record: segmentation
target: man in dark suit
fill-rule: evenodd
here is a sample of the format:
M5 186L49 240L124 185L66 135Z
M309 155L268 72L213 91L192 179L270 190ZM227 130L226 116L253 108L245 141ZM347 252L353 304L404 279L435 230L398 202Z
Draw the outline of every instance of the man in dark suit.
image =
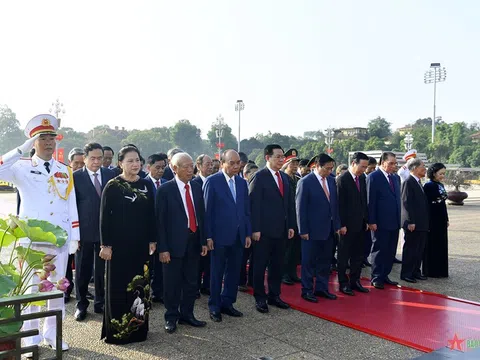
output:
M391 272L395 256L400 224L401 204L399 184L392 174L396 171L397 163L395 154L391 152L384 152L381 156L379 169L367 176L367 187L369 227L372 232L372 243L373 243L371 255L372 263L372 270L371 281L373 286L378 289L384 289L384 283L395 286L399 283L391 280L388 276Z
M100 144L96 143L90 143L84 146L85 167L76 171L74 175L75 190L80 226L80 246L75 257L76 271L75 279L76 287L76 296L77 302L74 316L77 321L81 321L85 319L89 302L87 298L88 289L88 285L92 275L93 266L95 267L94 274L95 293L94 300L94 313L103 313L104 303L104 282L105 264L99 255L100 249L99 226L99 215L101 198L101 194L108 181L114 177L114 172L102 166L104 150Z
M175 154L171 161L175 174L175 178L161 186L157 191L156 200L158 236L158 245L160 260L163 264L165 317L165 331L172 334L176 329L177 323L190 325L196 327L204 327L207 322L197 320L193 312L197 289L197 279L199 258L208 254L204 226L204 220L205 208L202 190L198 184L191 182L194 167L192 158L185 152Z
M211 294L208 302L211 319L216 322L222 321L222 313L236 317L244 316L241 312L235 309L233 305L236 301L239 281L240 271L244 248L249 248L251 244L250 207L247 182L238 176L240 165L240 158L236 150L227 150L222 155L221 162L222 170L207 178L204 187L204 196L206 209L205 220L208 247L211 252Z
M200 294L210 295L210 259L211 255L210 252L205 256L200 258L199 266L198 279L198 287L197 298L200 298ZM204 154L202 154L197 157L196 161L197 175L192 181L198 183L202 189L207 177L211 175L213 170L213 165L211 157Z
M253 279L254 285L254 294L256 302L256 309L260 312L264 313L268 312L267 298L269 304L286 310L290 306L280 298L281 283L286 242L294 237L295 220L295 204L286 173L280 171L283 165L285 158L283 149L278 145L274 144L265 146L264 153L267 166L256 173L249 185L251 208L251 218L252 230L254 269ZM264 279L267 266L268 264L268 298L265 291Z
M425 177L426 169L424 163L419 158L415 158L408 161L407 165L410 175L401 185L401 195L402 199L401 216L401 222L405 235L404 239L401 275L401 279L408 282L415 283L416 279L423 280L428 279L421 274L420 267L427 239L429 227L429 205L420 180Z
M168 149L167 156L168 159L163 176L164 179L168 180L172 180L174 177L174 173L173 166L171 162L172 159L175 154L184 152L184 151L178 148L173 148L169 150Z
M242 178L244 178L244 171L243 171L248 162L248 156L243 152L239 152L238 154L240 158L240 168L238 172L238 176L239 176Z
M155 197L158 189L161 185L168 181L162 178L167 162L167 155L162 153L157 153L149 156L147 160L147 169L148 173L145 179L150 180L154 191L153 192ZM152 302L163 303L163 279L162 264L159 259L158 249L151 256L151 274Z
M364 247L365 233L368 229L368 213L365 171L368 165L368 156L361 152L355 152L352 157L352 161L348 170L337 178L337 183L339 210L341 228L344 235L340 235L338 246L338 279L340 286L340 291L347 295L354 295L352 290L356 290L363 293L369 292L369 290L363 287L360 282L360 278L362 266L364 259ZM350 273L347 278L346 270L349 263L350 265Z
M297 221L302 242L302 270L301 274L302 292L301 297L307 301L314 303L318 302L317 295L334 301L337 296L328 292L328 282L333 244L334 232L340 231L343 235L345 229L340 229L340 223L338 211L337 192L335 181L330 175L334 168L334 160L326 154L319 154L315 160L315 168L298 182L296 195ZM316 278L315 285L315 290L313 289L314 277Z
M372 236L370 231L367 231L365 234L364 258L364 266L366 266L371 267L371 263L368 261L368 257L370 256L372 244ZM377 160L373 157L369 157L369 159L366 171L365 170L365 175L367 176L371 173L376 170L377 164Z

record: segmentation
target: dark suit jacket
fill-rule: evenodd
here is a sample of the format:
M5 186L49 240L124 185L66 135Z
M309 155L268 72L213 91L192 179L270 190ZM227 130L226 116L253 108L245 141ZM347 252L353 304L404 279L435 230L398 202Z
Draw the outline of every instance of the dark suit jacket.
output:
M202 178L199 175L195 176L192 180L192 182L197 182L202 188L203 186L203 182Z
M99 223L101 198L99 197L87 171L86 167L78 170L73 173L77 207L80 225L80 238L81 242L100 242L100 227ZM102 190L108 182L110 180L116 176L113 171L109 169L101 167L100 169Z
M169 252L171 257L183 257L186 251L187 243L189 237L188 220L183 202L175 179L173 179L158 188L156 198L156 206L157 226L159 235L158 244L158 252ZM195 209L197 224L197 230L201 245L206 245L206 240L204 228L205 210L203 195L202 190L198 184L190 182L190 187Z
M356 232L365 231L368 220L367 192L366 189L366 176L363 174L359 177L360 193L349 170L342 175L338 177L337 181L338 197L339 211L341 227L347 227L347 232Z
M422 187L413 176L410 175L402 184L401 189L401 200L402 198L401 217L402 226L406 232L409 224L415 224L415 231L429 231L429 206L427 198Z
M269 170L266 167L256 172L249 186L251 209L251 217L252 233L259 232L263 235L273 238L281 238L287 236L288 229L295 229L296 225L295 210L295 204L293 196L290 190L290 184L287 175L281 171L279 172L282 178L284 190L283 192L284 196L282 197L276 182Z
M236 199L235 202L222 170L217 173L210 176L206 179L204 187L205 210L205 219L206 239L213 239L215 247L230 246L234 244L238 234L243 245L245 245L246 236L251 236L250 213L250 206L247 183L237 175L235 179Z
M309 234L309 240L328 240L332 231L337 231L340 227L340 221L338 211L338 204L336 186L334 178L327 176L327 180L330 194L330 201L328 200L316 175L312 172L298 181L296 196L297 220L300 235ZM334 227L332 230L332 222Z
M376 224L380 230L396 230L400 229L400 223L401 205L399 181L392 175L392 182L394 185L394 191L392 191L388 181L381 170L378 169L367 176L367 188L368 210L369 224Z
M147 173L145 177L145 179L149 180L149 181L152 186L152 190L154 194L155 198L156 197L156 193L158 189L156 189L156 186L153 180L148 176L149 174ZM168 181L163 178L160 178L160 185L162 185Z
M164 171L163 178L167 180L168 181L173 179L174 177L174 176L173 172L168 164L167 165Z

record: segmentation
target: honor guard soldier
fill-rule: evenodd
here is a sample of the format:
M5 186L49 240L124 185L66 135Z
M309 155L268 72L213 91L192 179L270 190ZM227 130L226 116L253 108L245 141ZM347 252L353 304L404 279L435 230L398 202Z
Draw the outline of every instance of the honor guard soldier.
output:
M408 169L407 164L408 160L415 158L416 158L417 154L417 150L413 149L412 149L405 153L406 154L402 157L405 162L405 164L399 169L397 174L400 176L402 184L409 176L410 172Z
M48 280L55 283L65 276L69 254L73 254L77 251L80 234L72 171L68 166L52 158L56 147L55 136L60 123L54 116L43 114L31 119L25 129L25 135L29 138L24 144L0 157L0 178L15 184L22 199L18 215L20 219L34 219L47 221L64 229L68 235L68 241L61 247L43 243L32 243L30 248L57 256L52 260L56 267L55 272L52 272ZM25 346L39 345L43 337L46 343L56 350L56 317L46 317L41 335L25 338ZM48 310L62 309L64 314L64 298L47 301ZM23 331L39 328L39 319L24 321ZM24 314L39 312L39 306L29 306L24 310ZM33 146L36 151L32 158L22 158L22 154L28 152ZM36 284L40 281L37 274L30 279L30 284ZM29 238L24 238L19 241L22 246L27 246L30 242ZM68 350L68 345L62 341L62 350ZM30 290L36 289L35 285Z

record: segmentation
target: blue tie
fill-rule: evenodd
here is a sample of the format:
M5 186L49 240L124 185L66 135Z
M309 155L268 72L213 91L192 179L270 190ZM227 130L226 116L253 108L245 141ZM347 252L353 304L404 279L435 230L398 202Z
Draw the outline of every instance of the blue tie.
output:
M236 195L234 182L232 177L229 181L229 187L233 198L236 203Z

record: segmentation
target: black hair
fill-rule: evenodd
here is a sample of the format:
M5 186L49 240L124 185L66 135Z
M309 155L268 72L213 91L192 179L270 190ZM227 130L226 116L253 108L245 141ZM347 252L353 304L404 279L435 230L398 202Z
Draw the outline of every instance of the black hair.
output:
M356 163L357 164L359 164L361 160L369 160L369 157L365 154L362 152L355 152L352 156L352 161Z
M156 153L156 155L160 156L162 160L168 160L168 158L167 154L161 152L157 152L159 153Z
M316 157L315 162L315 163L321 167L322 167L327 163L331 162L335 162L335 160L331 157L328 155L324 153L322 153Z
M255 164L255 161L251 160L248 160L247 164Z
M445 165L442 163L435 163L431 165L430 165L427 171L427 176L429 179L433 181L436 173L441 170L444 169L446 169Z
M91 142L92 143L87 143L84 147L83 151L85 156L88 156L89 152L93 151L94 150L102 150L102 155L105 150L104 149L99 143Z
M264 149L264 156L270 155L269 156L273 155L273 153L275 149L280 149L283 153L283 149L280 145L276 144L269 144L271 145L267 145Z
M140 161L142 164L143 166L145 163L145 159L139 154Z
M375 164L375 165L377 164L377 160L373 157L368 157L368 165L372 165Z
M380 158L380 164L382 164L387 160L388 160L389 157L394 157L392 158L396 159L396 155L392 152L383 152Z
M299 162L299 167L304 167L308 166L309 159L301 159Z
M139 149L133 146L125 146L121 148L118 154L118 161L121 162L123 161L127 153L134 152L136 152L140 158L140 154Z
M239 152L238 154L240 158L241 162L248 163L248 156L243 152Z
M113 149L111 147L107 146L103 146L103 150L104 152L107 151L111 151L112 153L113 156L115 154Z
M254 171L252 170L258 169L258 166L254 163L247 163L245 166L244 170L244 174L246 177Z
M166 158L164 158L159 154L153 154L148 157L147 162L148 165L154 165L156 162L161 161L166 161Z

